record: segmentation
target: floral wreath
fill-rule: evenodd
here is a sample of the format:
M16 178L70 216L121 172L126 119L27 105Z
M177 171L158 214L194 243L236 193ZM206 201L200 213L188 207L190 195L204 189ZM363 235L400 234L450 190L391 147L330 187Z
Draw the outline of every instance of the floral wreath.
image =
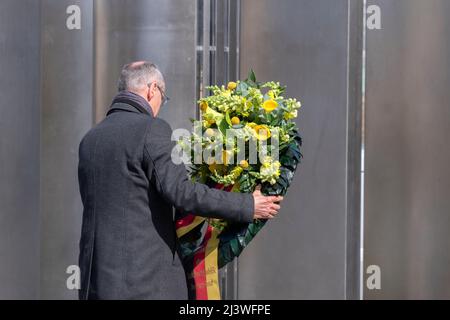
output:
M191 165L190 175L193 181L204 183L211 187L231 192L252 193L259 184L264 195L285 195L292 180L298 164L302 157L301 150L302 142L297 125L294 121L302 104L294 98L284 98L285 87L276 82L258 82L252 70L244 81L229 82L227 86L212 86L208 87L212 94L198 101L201 112L201 135L193 134L188 142L180 142L181 146L190 151L191 161L196 157L191 146L196 143L215 156ZM237 257L267 222L265 219L256 219L251 223L240 223L211 218L204 218L191 213L176 211L176 228L180 246L180 254L188 276L190 298L202 300L207 299L220 299L220 289L218 281L218 270ZM238 154L244 150L231 141L232 149L223 150L224 145L229 146L230 142L227 138L227 133L234 129L237 137L243 139L245 149L245 159L238 160ZM257 143L263 152L263 156L251 162L248 154L251 143ZM272 150L277 146L278 158L274 157Z

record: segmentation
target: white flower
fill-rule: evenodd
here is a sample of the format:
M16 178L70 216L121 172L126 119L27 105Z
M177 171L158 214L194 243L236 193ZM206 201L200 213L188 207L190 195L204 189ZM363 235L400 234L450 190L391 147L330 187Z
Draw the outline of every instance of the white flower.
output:
M275 161L270 157L266 157L263 162L260 168L260 175L262 182L268 182L273 185L274 184L275 184L280 174L280 170L279 170L281 165L279 161Z

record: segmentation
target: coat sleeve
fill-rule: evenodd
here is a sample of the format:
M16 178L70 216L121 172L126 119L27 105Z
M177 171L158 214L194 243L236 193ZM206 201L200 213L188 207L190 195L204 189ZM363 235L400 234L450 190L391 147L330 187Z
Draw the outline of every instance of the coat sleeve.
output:
M175 142L171 140L172 131L168 123L163 120L158 118L154 118L149 125L145 139L144 152L144 159L147 177L151 181L155 181L157 190L167 202L171 204L179 210L190 212L200 216L226 219L227 220L241 222L253 222L254 200L251 194L228 192L210 188L204 184L192 182L188 177L184 164L175 164L171 158L172 151L175 146Z

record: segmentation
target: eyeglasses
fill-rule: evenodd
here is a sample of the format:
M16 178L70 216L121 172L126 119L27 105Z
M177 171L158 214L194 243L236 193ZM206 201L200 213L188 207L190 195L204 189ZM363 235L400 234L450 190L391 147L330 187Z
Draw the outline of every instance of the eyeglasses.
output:
M156 85L157 87L160 91L162 98L162 105L165 105L170 99L166 94L161 88L159 85Z
M156 84L156 86L160 92L162 97L162 101L161 105L165 105L170 99L166 94L164 91L165 90L162 90L160 86ZM150 88L151 84L150 82L149 84L146 85Z

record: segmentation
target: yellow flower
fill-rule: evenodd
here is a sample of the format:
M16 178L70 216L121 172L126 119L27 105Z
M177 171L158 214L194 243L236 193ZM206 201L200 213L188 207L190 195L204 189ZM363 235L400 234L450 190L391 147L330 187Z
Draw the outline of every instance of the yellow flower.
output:
M232 125L238 125L240 123L240 119L237 117L232 117L231 121Z
M209 171L214 173L217 169L217 167L216 163L213 163L208 166L209 170Z
M247 126L251 128L254 128L256 125L256 123L252 122L248 123L247 122Z
M207 107L205 112L202 113L202 120L203 120L207 121L209 125L213 124L214 123L221 123L219 122L223 120L224 115L220 113L209 107Z
M206 101L202 101L200 104L200 108L202 112L206 112L206 111L208 107L208 103Z
M205 135L208 137L211 137L215 135L215 131L211 128L209 128L205 131Z
M269 113L271 112L277 108L278 104L276 101L271 99L272 100L268 100L263 103L263 109L267 112L265 113Z
M229 82L227 86L228 91L229 90L233 90L237 87L237 83L235 82Z
M233 179L237 179L241 174L243 172L243 168L239 167L236 167L231 170L230 175L231 175Z
M255 135L258 140L266 140L271 137L270 129L265 125L257 125L253 127L254 132L255 130Z
M229 90L226 90L221 93L221 96L229 98L230 96L231 98L231 90L227 89Z
M248 168L249 165L247 161L245 160L241 160L240 162L240 166L244 169Z

